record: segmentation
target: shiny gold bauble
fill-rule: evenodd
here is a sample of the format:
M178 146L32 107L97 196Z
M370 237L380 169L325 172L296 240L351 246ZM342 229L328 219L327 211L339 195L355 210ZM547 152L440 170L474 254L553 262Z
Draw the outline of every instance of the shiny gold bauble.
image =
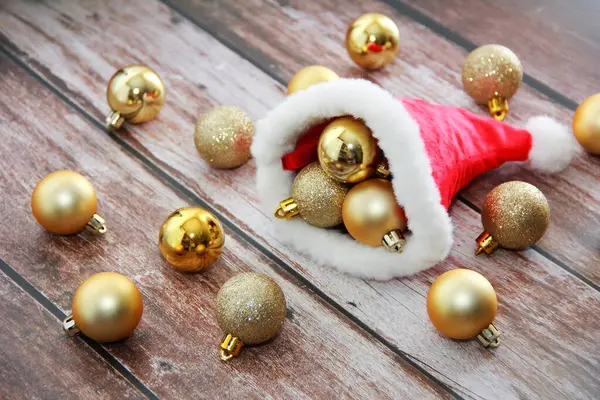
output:
M50 232L61 235L68 235L77 233L82 231L98 217L99 222L101 217L96 215L97 203L96 193L91 183L82 175L74 171L60 170L49 174L38 182L32 194L31 203L33 215L40 225ZM103 233L107 230L102 219L102 225L97 227L98 232Z
M112 129L119 129L125 121L135 124L145 122L155 118L161 109L165 99L165 88L163 83L157 73L148 67L143 65L131 65L120 69L112 76L108 84L107 91L107 100L112 112L107 118L107 128Z
M74 295L72 305L72 319L79 331L92 339L101 342L113 342L131 336L141 319L143 308L142 294L133 282L125 276L115 272L103 272L94 275L87 279L79 286Z
M219 291L216 301L216 310L217 322L226 335L226 339L241 341L235 355L237 354L243 345L255 345L263 343L275 337L284 322L287 313L285 296L279 285L266 275L255 273L244 273L235 276L227 281ZM225 360L227 355L223 353L223 342L222 344L221 358Z
M541 191L529 183L518 181L510 181L502 184L493 189L485 198L482 213L482 222L484 228L501 247L514 250L525 249L540 240L543 236L549 224L550 214L550 209L547 199Z
M578 142L588 152L595 155L600 155L600 93L599 93L584 100L578 107L574 115L573 122L573 131Z
M483 276L477 272L466 269L454 269L443 274L436 279L430 288L427 298L427 310L431 321L437 330L446 336L455 339L470 339L475 337L492 323L496 316L498 304L496 294L490 282Z
M346 49L352 60L361 67L368 70L374 70L382 68L392 62L399 52L399 30L395 23L388 17L382 14L376 13L368 13L361 16L352 22L349 27L346 34Z
M195 272L206 268L214 262L220 255L224 246L225 236L220 222L213 214L200 207L189 207L176 210L165 220L160 230L158 244L162 255L175 269L184 272Z
M328 68L320 65L314 65L312 66L304 67L296 73L288 83L287 92L288 96L299 91L304 90L309 87L319 83L338 79L339 77L335 72Z
M371 246L383 246L382 241L386 235L393 231L404 232L407 227L407 221L403 210L397 203L391 182L384 179L370 179L355 186L348 192L344 201L342 211L343 221L348 231L353 238L362 243Z
M320 164L324 171L333 178L341 182L352 183L358 183L370 177L375 172L377 153L377 143L368 127L360 120L349 117L342 117L336 119L326 126L320 138L318 146L318 156Z
M236 168L247 162L251 156L250 149L254 134L254 126L250 117L242 110L236 107L228 106L218 106L210 110L200 117L195 127L194 141L198 152L202 159L214 168L227 169Z
M523 69L519 59L511 50L501 45L489 44L480 47L472 51L465 60L462 69L462 80L465 91L479 104L486 104L490 108L490 112L497 120L503 120L508 110L508 101L517 91L521 85L523 74Z

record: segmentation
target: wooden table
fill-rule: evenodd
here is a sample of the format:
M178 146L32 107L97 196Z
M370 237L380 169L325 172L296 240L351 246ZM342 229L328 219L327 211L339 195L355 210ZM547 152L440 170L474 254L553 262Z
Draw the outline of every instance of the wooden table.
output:
M510 123L521 124L532 115L549 114L569 125L576 104L600 89L600 6L593 0L444 0L343 0L313 1L216 0L42 1L3 0L0 6L0 216L0 399L111 398L347 398L600 399L600 159L580 153L566 172L548 178L523 166L509 165L478 179L460 193L451 209L456 241L450 257L434 268L412 277L384 282L369 282L345 276L320 266L278 242L258 206L253 161L235 171L211 170L197 155L192 141L195 119L220 103L239 106L258 119L283 99L287 80L302 66L322 63L344 76L365 77L396 94L464 107L484 114L461 89L460 67L467 53L478 45L496 42L512 48L522 60L526 74L523 86L511 103ZM267 345L248 349L232 363L219 362L216 347L222 334L214 318L214 296L229 277L245 270L269 274L282 286L289 304L288 318L277 340ZM504 332L503 346L491 352L473 342L459 342L440 337L428 320L424 301L429 286L442 272L459 266L484 274L496 288L500 302L497 326ZM86 277L101 271L118 271L132 278L141 289L145 303L144 317L133 338L107 346L65 336L60 321L69 310L72 292ZM546 193L552 208L551 227L541 242L524 252L499 251L492 257L473 257L474 239L481 229L479 211L486 192L510 178L529 181ZM56 237L40 229L28 208L32 189L40 178L56 169L73 169L90 178L98 192L101 212L108 220L110 232L103 237ZM187 276L173 271L161 258L156 243L160 223L173 209L195 204L213 210L225 227L228 241L222 258L205 273ZM147 63L159 72L168 89L168 100L157 120L112 134L103 129L106 81L117 68L133 63ZM379 72L365 73L351 63L342 44L346 27L353 18L370 11L384 12L398 23L401 34L401 54L394 64Z

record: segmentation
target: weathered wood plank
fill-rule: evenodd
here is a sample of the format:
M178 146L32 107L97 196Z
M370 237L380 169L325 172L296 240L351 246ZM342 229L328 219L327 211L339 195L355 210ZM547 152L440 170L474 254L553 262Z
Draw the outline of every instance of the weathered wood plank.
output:
M0 257L64 309L68 309L73 292L80 282L92 274L106 270L124 273L135 281L144 296L144 316L133 338L105 346L152 390L167 398L254 398L277 397L322 398L343 396L350 398L447 397L447 393L399 356L376 341L305 288L300 288L295 279L228 229L225 250L219 261L203 274L180 274L162 260L156 243L159 228L163 220L171 211L188 203L190 199L180 197L154 177L114 143L98 126L92 125L13 63L0 58L0 130L3 140L0 144L1 209L8 210L16 204L22 204L20 211L7 213L0 229ZM224 364L217 357L217 345L222 336L214 315L214 300L219 287L234 274L250 270L267 273L279 282L287 298L289 314L280 336L268 345L246 349L240 359ZM107 220L109 231L104 237L87 236L57 237L43 231L36 223L27 207L33 187L42 176L55 169L75 169L91 179L99 195L99 211ZM61 324L57 321L50 331L61 335Z
M192 125L198 114L219 103L239 105L258 117L283 98L282 87L176 14L167 18L164 7L150 1L140 8L135 1L124 7L108 2L69 6L70 25L66 29L61 22L61 3L52 3L59 11L22 4L10 9L24 20L34 21L35 31L25 27L13 16L0 13L0 21L16 32L28 31L25 40L14 34L8 38L23 51L22 59L100 121L106 109L103 97L104 86L113 69L132 61L148 61L161 72L172 94L159 119L143 126L129 128L121 137L217 208L328 295L342 305L347 305L347 312L369 326L427 370L465 396L486 398L559 397L585 398L597 392L600 384L596 375L598 344L590 339L600 314L598 293L536 252L502 253L490 259L472 257L473 239L479 228L478 215L459 202L451 212L456 226L456 243L451 257L437 268L412 278L384 283L363 282L315 265L305 258L280 245L270 233L267 219L258 209L253 182L254 167L251 163L236 171L213 171L200 161L192 145ZM458 343L439 337L427 320L424 297L431 282L441 271L467 265L492 279L501 299L499 322L505 333L505 344L497 353L486 353L472 343ZM403 32L429 52L425 55L415 49L418 58L400 65L410 76L382 73L374 76L386 87L405 88L412 96L432 99L438 97L432 86L451 102L471 104L450 79L457 76L452 69L434 56L438 51L455 61L463 52L417 26L406 23ZM281 33L286 29L308 35L317 31L307 28L318 25L310 13L290 11L289 7L277 17L298 16L304 25L300 28L294 20L271 20L261 7L250 8ZM336 35L328 43L331 49L320 47L305 35L288 41L302 40L327 61L346 62ZM106 48L108 42L115 58L109 62L89 62L104 57L90 49ZM541 109L548 104L526 91L524 100ZM331 30L342 24L330 13L325 13L331 20ZM356 4L347 1L341 9L354 13ZM145 46L132 51L128 43L141 43ZM147 43L142 40L152 35L161 39ZM560 116L560 109L550 106L550 112ZM59 44L68 38L71 44L68 48ZM47 36L55 37L58 43L48 42ZM47 54L37 54L44 44ZM95 15L93 24L89 23L89 15ZM250 31L244 31L248 39L253 38ZM351 66L348 73L360 73Z
M86 399L143 399L146 397L130 384L82 341L73 341L67 337L58 328L60 322L26 293L12 282L5 274L0 273L0 299L2 303L0 310L0 357L2 365L0 369L0 398L7 400L43 398Z

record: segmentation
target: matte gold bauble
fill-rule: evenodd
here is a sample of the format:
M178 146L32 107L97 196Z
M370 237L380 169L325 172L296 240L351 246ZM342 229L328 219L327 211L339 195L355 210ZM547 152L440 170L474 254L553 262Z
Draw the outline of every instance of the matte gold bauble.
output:
M374 70L382 68L392 62L399 52L399 30L395 23L388 17L382 14L376 13L368 13L361 16L352 22L349 27L346 34L346 48L349 55L354 62L361 67L368 70Z
M216 314L218 324L226 334L220 346L220 356L222 360L228 360L238 355L243 345L255 345L263 343L275 337L284 322L286 315L286 301L283 292L278 284L266 275L255 273L243 273L228 280L219 291L216 301Z
M397 203L391 182L383 179L371 179L354 186L348 193L344 201L342 211L343 221L348 231L353 238L362 243L371 246L384 246L389 252L402 252L405 241L402 234L407 228L407 221L403 210Z
M465 91L479 104L487 104L491 115L498 120L503 120L508 112L508 101L517 91L521 85L523 74L523 69L519 59L511 50L501 45L489 44L480 47L472 51L466 58L462 68L462 80Z
M288 96L299 91L304 90L309 87L319 83L338 79L339 77L335 72L328 68L320 65L314 65L312 66L304 67L296 73L288 83L287 92Z
M206 268L214 262L220 255L224 246L225 236L220 222L213 214L200 207L189 207L176 210L164 221L159 234L159 248L164 258L177 270L184 272L195 272Z
M478 340L486 347L498 347L500 343L499 333L492 324L496 316L498 306L496 294L490 282L483 276L477 272L466 269L456 269L447 272L438 277L431 286L427 298L427 309L431 322L440 333L454 339L470 339L478 336Z
M324 171L333 178L341 182L350 183L358 183L370 177L375 172L377 153L377 143L368 127L360 120L349 117L342 117L336 119L326 126L320 138L318 146L318 156L320 164Z
M485 231L476 240L479 246L476 254L483 252L491 255L499 246L507 249L516 250L524 249L532 245L541 239L546 231L549 224L550 214L550 209L547 199L541 191L529 183L518 181L511 181L500 185L495 188L486 196L482 211L482 221Z
M250 117L241 109L231 106L218 106L210 110L200 117L195 127L194 141L198 153L203 160L215 168L226 169L236 168L247 162L251 156L250 149L254 134L254 126Z
M574 115L573 122L573 131L577 140L582 147L588 152L595 155L600 155L600 93L599 93L584 100L578 107Z
M165 100L165 88L163 83L157 73L147 66L141 65L131 65L120 69L112 76L108 84L107 91L107 101L112 111L106 118L106 127L111 130L120 128L125 121L134 124L145 122L151 120L156 117L160 111Z
M107 229L103 218L96 214L97 204L96 193L91 183L79 173L72 171L63 170L50 173L38 182L32 194L31 201L31 206L34 217L42 227L53 233L61 235L69 235L78 233L87 228L98 233L105 233Z
M77 289L74 295L72 305L72 315L66 318L63 325L65 330L72 334L81 332L90 338L99 342L114 342L131 336L141 320L143 309L142 295L133 282L125 276L115 272L103 272L94 275L83 282Z
M316 161L303 168L294 180L291 193L291 197L281 202L279 207L275 210L275 217L282 219L291 219L297 216L301 217L308 223L314 226L324 228L336 226L342 223L342 205L349 188L344 184L337 181L332 178L325 173Z

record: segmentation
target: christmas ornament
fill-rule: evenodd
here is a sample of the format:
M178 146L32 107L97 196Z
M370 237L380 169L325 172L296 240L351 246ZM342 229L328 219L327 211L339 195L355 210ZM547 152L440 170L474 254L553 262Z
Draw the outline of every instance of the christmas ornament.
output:
M340 182L357 183L366 179L374 173L376 165L377 149L377 144L370 130L363 122L351 117L343 117L335 120L326 127L321 136L318 145L318 157L322 168L329 175Z
M430 320L438 331L448 337L461 340L477 337L478 341L485 347L497 348L500 344L500 333L492 323L496 316L497 310L497 296L490 282L483 276L477 272L466 269L456 269L444 273L437 278L430 288L427 298L427 309Z
M63 321L63 327L68 333L73 335L81 332L90 338L99 342L114 342L131 336L141 319L143 308L143 303L140 291L130 279L116 272L103 272L94 275L83 282L77 289L74 295L72 305L72 313Z
M395 23L385 15L377 13L367 13L354 20L349 27L346 34L346 49L352 60L361 67L368 70L374 70L379 69L391 63L397 55L399 51L399 30Z
M251 158L250 149L254 133L254 125L249 116L241 109L230 106L218 106L210 110L200 117L195 127L194 142L200 157L214 168L227 169L239 167Z
M163 83L157 73L147 66L141 65L131 65L117 70L109 81L107 89L107 101L112 111L106 118L106 127L110 130L119 129L125 121L136 124L152 120L159 112L165 100L165 88Z
M34 217L42 227L53 233L61 235L69 235L78 233L87 228L95 233L104 234L107 230L104 219L96 213L97 205L96 193L91 183L79 173L72 171L63 170L50 173L38 182L32 194L31 201L31 206Z
M289 196L295 175L283 167L288 155L296 152L307 129L322 121L342 115L352 116L367 124L388 162L397 203L402 207L409 222L411 234L406 237L407 242L402 253L392 254L379 247L366 246L342 232L321 229L302 223L278 223L274 226L278 240L310 257L317 263L365 278L386 279L413 274L434 265L447 256L452 246L452 226L448 211L455 194L477 176L511 161L527 161L533 169L548 173L557 172L567 167L574 153L576 144L567 128L547 117L535 117L528 121L525 128L520 128L458 108L436 105L413 99L395 99L380 86L364 80L341 78L288 97L257 124L257 132L252 149L257 169L257 190L265 212L271 213L273 205Z
M324 228L336 226L342 223L342 206L345 197L348 190L347 186L329 177L321 168L318 163L315 162L302 169L294 180L291 191L292 197L280 202L280 205L275 212L275 217L282 219L291 219L297 216L301 217L311 225Z
M176 210L165 220L160 230L158 244L162 255L175 269L184 272L195 272L206 268L214 262L220 255L224 246L225 236L220 222L213 214L200 207L189 207Z
M476 240L479 246L475 254L477 255L483 252L489 255L495 251L499 246L508 249L517 250L524 249L534 244L542 238L549 224L550 210L547 200L543 193L534 186L528 183L519 181L513 181L504 183L496 187L486 196L482 211L482 221L485 231Z
M402 233L407 229L407 222L402 208L397 204L392 185L389 181L382 179L370 179L355 186L349 191L343 203L342 215L345 226L352 237L360 242L369 246L383 246L390 252L401 253L406 242Z
M224 284L217 295L216 306L217 323L226 334L220 345L220 358L225 361L237 356L244 345L255 345L263 343L275 337L284 321L286 314L286 301L283 293L279 285L266 275L255 273L244 273L233 277Z
M465 91L479 104L487 104L491 115L501 122L509 111L508 101L517 91L520 87L523 75L523 70L519 59L511 50L501 45L489 44L480 47L472 51L467 57L462 68L462 80Z
M595 155L600 155L600 93L599 93L584 100L578 107L573 118L573 131L578 142L588 152Z
M288 96L294 93L305 89L313 85L340 78L335 72L328 68L320 65L314 65L312 66L304 67L294 75L288 84L287 91Z

